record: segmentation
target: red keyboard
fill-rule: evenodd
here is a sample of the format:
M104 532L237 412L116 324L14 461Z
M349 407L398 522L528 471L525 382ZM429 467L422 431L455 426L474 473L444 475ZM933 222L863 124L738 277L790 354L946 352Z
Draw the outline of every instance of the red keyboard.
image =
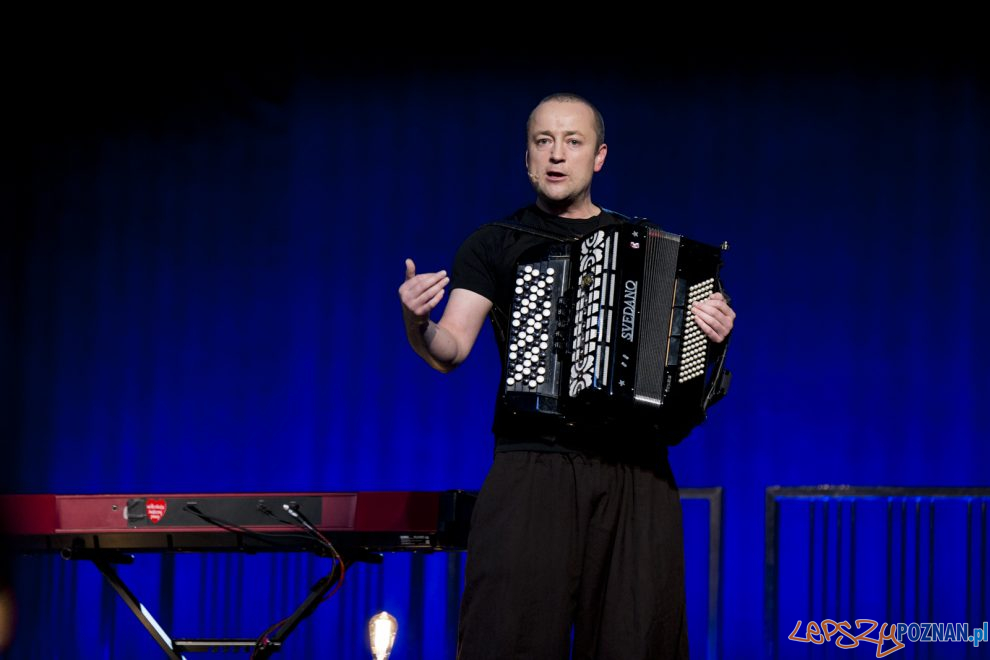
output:
M51 551L106 549L133 552L218 550L271 551L314 550L319 544L301 522L306 521L337 545L380 552L407 550L449 550L464 549L474 493L451 491L402 491L184 494L0 495L0 531L8 546L23 551Z

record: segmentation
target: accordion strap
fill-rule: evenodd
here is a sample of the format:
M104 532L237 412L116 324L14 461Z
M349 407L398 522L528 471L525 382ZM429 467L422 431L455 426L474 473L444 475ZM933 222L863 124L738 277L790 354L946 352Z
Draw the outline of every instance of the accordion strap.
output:
M709 388L702 403L702 410L706 411L708 407L717 402L725 396L731 383L732 373L725 368L726 356L730 337L726 337L723 341L720 347L720 353L716 361Z
M557 241L566 243L571 242L575 242L581 238L577 236L566 236L528 226L516 221L498 221L489 223L490 226L499 226Z
M506 220L491 222L487 224L490 226L498 226L533 235L563 243L569 243L581 240L584 236L569 236L533 227L522 223L517 217L519 215L517 212L516 216ZM601 207L601 211L619 219L624 222L645 222L645 219L637 217L631 218L620 213Z

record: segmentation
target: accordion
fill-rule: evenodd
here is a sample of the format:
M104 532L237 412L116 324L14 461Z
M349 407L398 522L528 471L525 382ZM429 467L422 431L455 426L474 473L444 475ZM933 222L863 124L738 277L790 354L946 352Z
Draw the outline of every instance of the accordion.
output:
M726 344L716 345L707 338L693 320L690 305L721 289L718 274L727 244L717 247L669 233L645 221L608 226L574 241L552 243L544 255L531 255L537 260L518 264L508 329L502 396L509 408L521 412L544 413L570 419L609 417L635 413L660 424L672 420L703 420L707 406L722 395L729 382L724 367Z

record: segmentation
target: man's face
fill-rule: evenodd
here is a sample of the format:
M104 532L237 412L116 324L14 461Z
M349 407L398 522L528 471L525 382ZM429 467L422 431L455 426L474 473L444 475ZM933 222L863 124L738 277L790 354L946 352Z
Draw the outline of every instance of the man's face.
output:
M550 202L552 206L578 209L584 204L590 202L590 185L594 173L600 171L605 159L607 148L604 144L596 148L597 139L594 114L590 107L583 103L574 101L548 101L537 107L530 120L526 158L526 165L533 186L539 196Z

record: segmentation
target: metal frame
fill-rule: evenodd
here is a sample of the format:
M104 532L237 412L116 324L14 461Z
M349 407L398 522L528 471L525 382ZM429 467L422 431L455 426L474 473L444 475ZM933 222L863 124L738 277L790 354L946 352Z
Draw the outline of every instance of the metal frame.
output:
M708 615L707 619L708 659L713 660L721 659L721 595L722 543L724 491L722 487L709 487L707 488L680 488L680 496L682 500L707 500L709 508L709 546L708 569Z
M765 489L764 607L766 658L778 658L777 638L778 627L779 535L780 514L777 502L786 499L801 499L827 502L833 499L841 500L876 499L915 498L927 500L942 499L990 499L990 487L908 487L882 486L866 487L843 485L819 485L794 487L772 486ZM981 575L986 575L987 565L987 501L982 502L981 548ZM972 539L972 517L967 521L967 540ZM967 613L970 609L972 597L969 586L967 592ZM967 566L971 565L972 557L967 553ZM892 525L888 515L888 535ZM852 512L855 521L855 508Z

